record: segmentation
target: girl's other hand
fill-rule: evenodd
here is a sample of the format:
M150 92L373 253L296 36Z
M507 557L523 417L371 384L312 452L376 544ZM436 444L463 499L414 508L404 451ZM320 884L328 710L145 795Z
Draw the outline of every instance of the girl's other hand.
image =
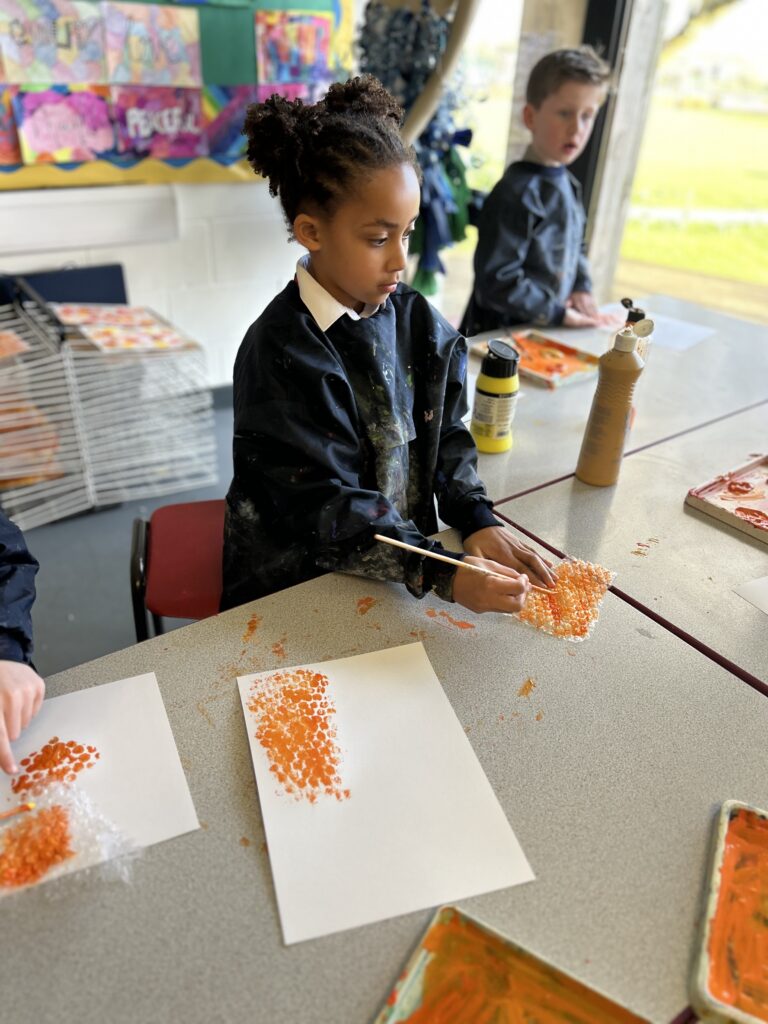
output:
M463 569L460 562L454 578L453 597L455 602L474 612L480 613L488 611L510 613L519 612L523 606L531 585L527 577L499 563L486 559L468 556L464 561L490 570L498 575L484 575Z
M490 559L518 572L526 574L533 585L551 589L555 588L557 580L552 568L552 563L538 555L533 549L518 539L502 526L490 526L477 531L469 536L464 543L464 549L469 554L484 559Z

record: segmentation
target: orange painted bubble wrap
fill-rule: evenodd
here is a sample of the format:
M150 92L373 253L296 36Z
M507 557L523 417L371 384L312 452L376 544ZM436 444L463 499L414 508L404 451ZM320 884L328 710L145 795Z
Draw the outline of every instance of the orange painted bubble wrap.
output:
M615 576L612 572L598 565L576 559L563 561L555 570L557 585L553 592L530 591L523 609L516 615L520 620L556 637L576 641L584 640L590 635L598 619L600 605Z

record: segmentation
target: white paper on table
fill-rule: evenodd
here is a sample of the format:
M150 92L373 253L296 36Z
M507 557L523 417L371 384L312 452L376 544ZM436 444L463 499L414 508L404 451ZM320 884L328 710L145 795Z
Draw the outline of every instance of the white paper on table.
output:
M199 824L155 675L149 673L45 700L39 713L12 748L17 764L31 752L40 750L54 736L65 742L71 740L96 747L101 756L92 770L81 771L73 785L83 790L96 809L136 846L146 847L199 828ZM18 805L27 794L14 794L11 788L12 778L0 773L0 811ZM66 874L66 861L57 872ZM78 861L74 870L86 866Z
M341 754L340 781L351 792L348 799L320 796L315 803L287 794L271 772L268 755L256 737L257 720L247 706L253 685L276 674L267 672L237 678L263 815L284 940L289 944L533 880L534 874L420 643L352 657L298 667L324 674L330 682L327 692L337 711L332 717ZM279 670L288 676L294 669Z
M651 339L652 346L680 351L684 351L711 336L715 333L715 328L655 313L651 310L647 310L647 316L654 321L654 329ZM618 303L613 303L599 308L602 313L625 315L626 309Z
M733 589L735 593L750 603L760 611L768 615L768 575L741 585Z

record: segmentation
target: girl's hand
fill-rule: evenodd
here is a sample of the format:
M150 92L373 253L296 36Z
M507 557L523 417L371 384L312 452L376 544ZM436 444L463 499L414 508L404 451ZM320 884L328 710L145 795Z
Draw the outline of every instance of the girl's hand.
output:
M556 586L556 578L551 568L552 563L542 557L504 528L490 526L477 531L469 536L464 543L464 548L469 554L485 559L490 559L520 573L526 573L533 585L551 589Z
M45 693L45 683L30 666L12 661L2 660L0 664L0 769L11 775L18 772L9 743L15 741L40 709Z
M464 561L472 564L479 565L499 575L486 576L462 568L463 563L459 563L454 579L453 596L455 602L472 611L480 613L489 611L511 613L519 612L523 606L530 587L527 577L499 563L490 560L469 556Z

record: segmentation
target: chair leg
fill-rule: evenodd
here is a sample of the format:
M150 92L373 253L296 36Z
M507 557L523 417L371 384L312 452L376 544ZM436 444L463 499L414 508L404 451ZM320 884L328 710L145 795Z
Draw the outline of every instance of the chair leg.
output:
M134 622L137 642L141 642L149 638L149 629L147 613L145 602L149 523L140 517L133 520L130 562L130 582Z
M163 624L162 617L155 613L151 613L151 618L153 623L155 635L158 636L164 634L164 629Z

